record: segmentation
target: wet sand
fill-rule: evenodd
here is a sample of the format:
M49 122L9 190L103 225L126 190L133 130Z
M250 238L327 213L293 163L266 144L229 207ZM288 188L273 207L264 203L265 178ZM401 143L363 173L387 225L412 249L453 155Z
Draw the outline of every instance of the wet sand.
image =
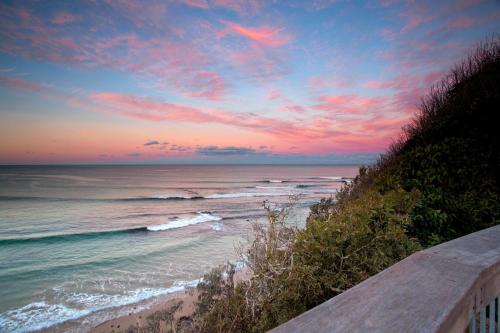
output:
M148 317L158 311L166 310L180 301L183 301L181 308L174 313L174 321L184 316L190 317L194 311L194 304L197 299L197 295L196 290L192 289L191 292L185 292L174 297L170 297L160 301L149 308L136 312L132 312L125 316L123 316L109 320L93 328L90 332L93 333L117 333L126 332L130 326L141 327L147 327L148 323Z
M146 328L148 324L148 317L156 312L168 309L182 300L182 306L174 313L174 321L176 321L180 318L185 317L191 317L194 312L194 308L198 295L196 288L190 288L184 292L167 296L159 299L149 307L136 311L132 311L127 315L118 317L104 322L96 326L90 330L90 333L118 333L127 332L127 329L131 326ZM248 269L243 269L243 270L236 272L234 279L236 283L240 281L250 279L251 275L251 271Z

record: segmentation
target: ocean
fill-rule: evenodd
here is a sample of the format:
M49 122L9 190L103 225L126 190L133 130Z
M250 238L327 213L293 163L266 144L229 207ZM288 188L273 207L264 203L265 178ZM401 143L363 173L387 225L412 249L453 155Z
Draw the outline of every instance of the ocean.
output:
M330 196L357 173L358 166L240 165L160 165L130 166L0 166L0 332L26 332L46 328L57 328L60 323L74 323L64 328L75 332L84 331L104 320L126 312L151 299L182 291L189 286L195 286L201 277L213 267L236 259L234 248L249 235L251 221L264 221L263 201L267 200L278 209L290 202L290 195L298 195L289 218L289 223L304 224L311 204Z

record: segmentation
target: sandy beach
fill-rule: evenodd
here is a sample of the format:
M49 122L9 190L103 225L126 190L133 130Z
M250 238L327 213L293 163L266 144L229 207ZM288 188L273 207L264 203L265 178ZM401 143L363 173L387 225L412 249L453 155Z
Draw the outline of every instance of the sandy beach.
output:
M148 326L148 317L157 312L165 310L170 308L179 302L183 302L181 306L174 314L174 321L176 321L182 317L188 317L192 315L194 310L194 304L197 299L197 294L195 289L183 293L160 300L155 304L148 308L135 312L131 312L127 315L112 319L98 325L89 331L92 333L108 333L112 332L116 333L125 332L132 326L134 327L145 328Z
M182 302L182 306L177 309L174 316L175 321L184 316L190 317L194 310L194 304L197 299L197 293L196 288L189 288L184 291L146 300L142 302L108 310L104 310L96 313L83 320L80 318L74 320L70 320L56 325L36 331L39 333L59 333L66 332L85 333L89 332L94 333L109 333L128 332L131 327L143 329L149 332L147 328L148 324L148 317L155 313L169 309L180 302ZM160 332L165 332L164 327ZM103 321L102 318L109 318Z
M194 311L198 295L196 288L188 288L185 292L174 294L158 299L147 307L136 311L132 311L127 315L120 316L106 321L96 326L89 331L91 333L114 333L127 332L130 327L147 329L148 325L148 317L154 314L171 308L180 302L182 303L178 310L174 314L174 323L184 317L191 317ZM234 277L235 283L244 280L250 279L251 273L249 269L244 269L236 272ZM161 332L169 331L165 327L166 322L162 322Z

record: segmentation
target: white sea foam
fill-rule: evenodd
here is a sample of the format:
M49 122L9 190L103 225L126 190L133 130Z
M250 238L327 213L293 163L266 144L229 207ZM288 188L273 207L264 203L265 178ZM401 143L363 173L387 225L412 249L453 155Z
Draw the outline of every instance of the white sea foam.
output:
M326 176L322 177L318 177L322 179L335 180L343 180L343 177L339 176Z
M218 231L223 231L224 227L223 223L215 223L217 224L212 224L209 226L213 229L211 230Z
M207 199L230 199L234 198L257 197L264 197L285 196L301 194L307 194L322 193L324 192L315 192L305 191L301 188L299 188L288 186L255 186L256 189L272 190L268 192L245 192L223 193L217 193L204 196L183 196L173 195L175 196L167 195L157 195L151 196L148 198L161 199L196 199L200 198ZM152 229L148 227L148 229L152 231L157 231ZM324 193L330 193L329 191L325 191ZM279 192L275 190L284 190ZM200 221L195 223L201 223Z
M184 291L187 287L194 287L202 280L194 280L190 281L178 281L168 288L141 288L124 295L73 293L66 295L62 301L65 303L72 304L72 306L61 304L49 304L45 301L35 302L22 307L18 309L11 310L0 314L0 330L3 331L19 333L28 332L50 327L57 324L70 320L81 318L94 312L120 306L128 305L140 302L150 298Z
M92 177L88 177L72 175L67 175L63 174L59 175L50 175L38 174L29 175L32 177L39 177L43 178L60 179L64 180L83 181L102 181L102 179Z
M267 181L270 183L281 183L284 181L276 179L275 179L271 179Z
M338 188L323 188L319 189L313 189L307 193L319 194L323 194L336 193L338 192Z
M331 189L333 190L326 189L319 191L315 191L300 189L289 187L282 186L284 187L259 187L262 189L274 190L271 192L247 192L225 193L219 193L205 196L206 199L227 199L232 198L255 197L271 197L282 196L316 194L321 194L336 193L338 189ZM286 191L273 191L277 189L281 189Z
M256 197L277 196L285 196L291 194L291 193L266 192L237 192L235 193L218 193L206 196L205 197L205 198L210 199L220 199L233 198L252 197Z
M91 312L86 309L82 310L76 309L72 309L61 304L48 304L43 301L39 302L35 302L14 310L7 311L1 314L0 315L0 329L3 331L16 333L33 331L49 327L62 322L73 319L76 319L89 314Z
M196 196L178 195L165 195L159 194L161 195L152 195L147 198L154 199L162 199L166 200L171 199L189 199L200 198L200 196Z
M293 188L289 186L255 186L255 188L260 189L271 189L275 190L276 189L282 189L289 190Z
M247 266L245 261L239 260L235 262L235 269L236 271L240 271L246 268Z
M207 222L214 221L218 221L222 220L222 217L214 215L207 213L199 213L196 216L188 218L174 220L164 224L148 226L146 230L153 231L161 231L185 227L191 225Z
M209 195L203 196L195 196L173 195L152 195L147 198L154 199L162 199L166 200L173 199L220 199L233 198L252 197L275 196L285 195L289 195L289 193L282 193L270 192L266 193L256 192L237 192L233 193L217 193ZM281 187L275 186L277 187L268 186L270 187L260 186L262 187L256 186L256 188L261 189L282 189L289 190L293 189L285 186Z

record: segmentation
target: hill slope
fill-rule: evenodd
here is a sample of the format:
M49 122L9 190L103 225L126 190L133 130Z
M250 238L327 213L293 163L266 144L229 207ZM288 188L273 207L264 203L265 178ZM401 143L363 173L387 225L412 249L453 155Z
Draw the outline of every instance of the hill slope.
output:
M422 195L421 201L411 212L411 225L408 229L408 234L417 237L422 245L428 246L452 239L495 224L500 223L500 184L499 180L500 168L500 132L494 116L500 111L500 45L498 41L479 47L473 55L452 70L450 74L431 90L430 94L425 98L414 121L405 128L402 137L376 165L361 173L354 185L344 190L341 201L345 202L351 197L355 197L366 188L370 187L382 192L395 187L400 187L407 191L418 190Z

